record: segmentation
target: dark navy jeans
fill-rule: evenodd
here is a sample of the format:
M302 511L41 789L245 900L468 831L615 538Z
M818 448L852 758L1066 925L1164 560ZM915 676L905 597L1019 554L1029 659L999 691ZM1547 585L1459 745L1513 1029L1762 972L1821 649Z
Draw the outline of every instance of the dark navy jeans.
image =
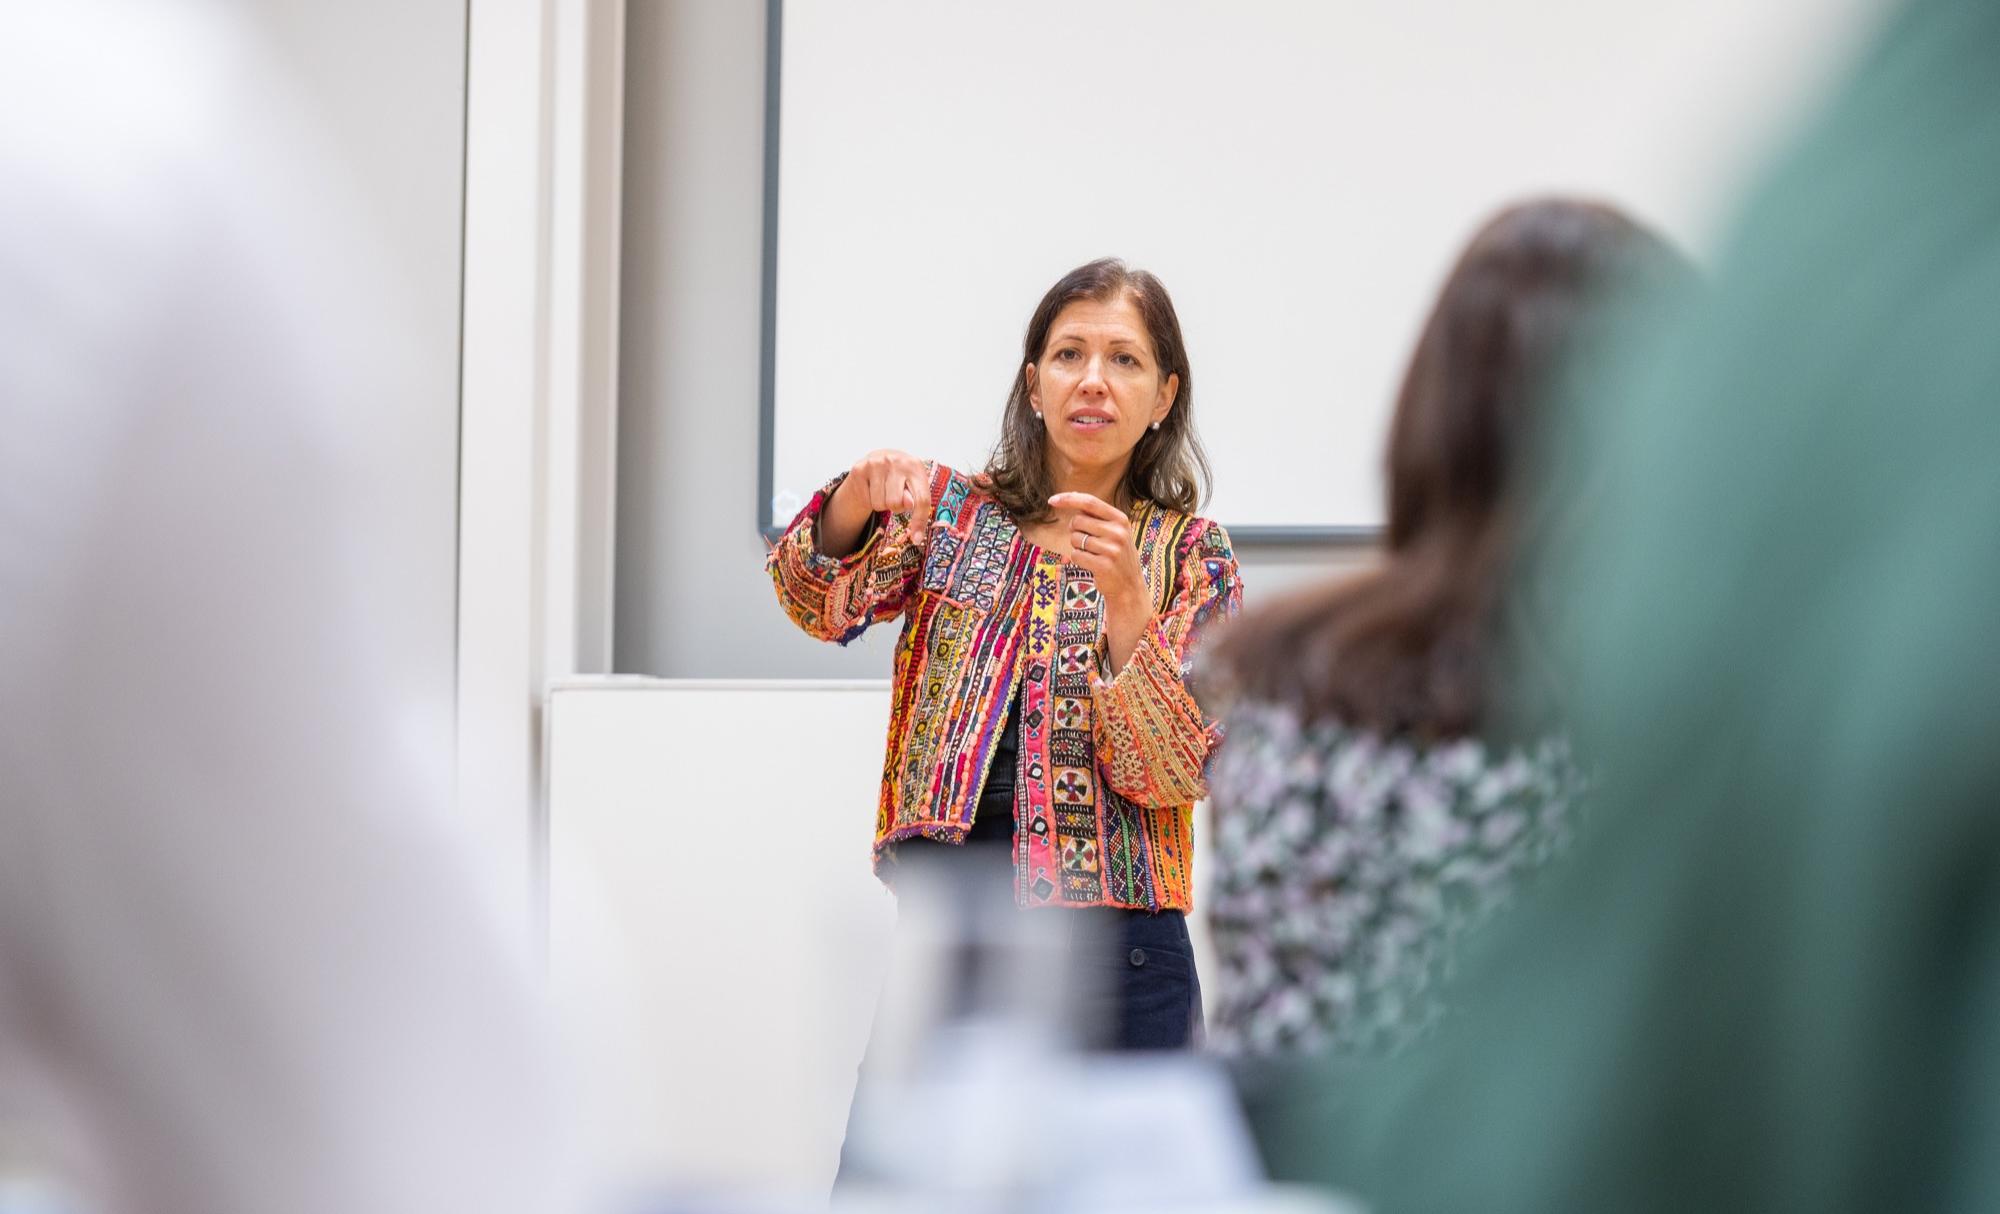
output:
M1110 908L1034 911L1100 920L1099 929L1071 960L1080 969L1099 968L1103 980L1084 986L1081 993L1086 1021L1104 1026L1092 1044L1111 1050L1182 1049L1198 1044L1202 1026L1200 988L1184 913L1177 911L1150 912Z
M915 841L903 844L897 866L922 865L930 877L943 877L953 896L947 909L972 918L977 906L1003 906L1001 913L1049 917L1044 924L1060 930L1067 973L1050 974L1051 986L1066 986L1069 1011L1077 1018L1075 1043L1086 1049L1113 1052L1186 1049L1199 1044L1202 1031L1200 988L1184 913L1099 907L1022 909L1012 906L1012 872L1006 847L989 844L952 845ZM960 1016L980 1011L982 985L1002 963L972 947L960 951L947 986L948 1015ZM873 1035L859 1071L854 1108L870 1084L871 1062L886 1045ZM835 1189L860 1179L844 1143Z
M1048 916L1064 938L1068 973L1050 975L1052 985L1066 981L1078 1025L1077 1044L1092 1050L1184 1049L1199 1042L1202 1027L1199 984L1184 913L1174 910L1156 912L1110 907L1021 909L1013 906L1013 875L1007 847L988 843L950 845L919 839L903 842L896 864L905 872L919 866L949 892L947 912L961 916L966 931L982 906L992 914ZM961 957L952 995L953 1011L962 1014L977 1009L979 980L977 955Z

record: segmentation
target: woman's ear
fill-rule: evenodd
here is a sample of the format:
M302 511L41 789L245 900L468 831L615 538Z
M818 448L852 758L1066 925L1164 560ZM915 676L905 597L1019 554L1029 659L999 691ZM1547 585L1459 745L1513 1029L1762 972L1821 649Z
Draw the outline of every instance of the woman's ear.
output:
M1151 421L1156 424L1164 420L1170 411L1177 397L1179 385L1178 373L1170 374L1162 387Z
M1036 368L1032 362L1024 365L1025 382L1028 390L1028 400L1032 407L1039 413L1040 403L1038 398Z

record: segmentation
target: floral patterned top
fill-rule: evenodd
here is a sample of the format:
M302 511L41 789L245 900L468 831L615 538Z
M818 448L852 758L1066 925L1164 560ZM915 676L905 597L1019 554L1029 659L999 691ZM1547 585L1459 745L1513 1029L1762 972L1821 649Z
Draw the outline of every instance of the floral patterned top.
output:
M1210 770L1216 838L1210 920L1220 973L1209 1042L1220 1052L1243 1055L1319 1052L1380 1053L1400 1048L1436 1021L1456 937L1492 913L1520 878L1559 850L1581 785L1565 742L1557 737L1497 753L1475 737L1421 746L1330 722L1301 723L1291 710L1252 702L1226 714L1228 735Z

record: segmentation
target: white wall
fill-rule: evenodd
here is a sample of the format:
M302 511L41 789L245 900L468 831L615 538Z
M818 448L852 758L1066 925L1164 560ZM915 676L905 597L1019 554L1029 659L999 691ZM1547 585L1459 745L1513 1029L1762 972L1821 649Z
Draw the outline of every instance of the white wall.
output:
M424 715L408 724L414 742L440 758L451 754L455 650L460 260L464 102L465 6L462 0L357 0L334 6L303 0L222 0L216 7L236 15L260 37L271 77L287 82L322 139L317 145L267 153L250 171L278 183L303 178L334 183L353 228L325 233L330 255L294 269L298 297L336 296L354 286L314 278L325 267L340 265L343 241L365 240L352 260L366 266L365 299L340 314L339 331L325 335L365 382L369 398L342 413L339 441L371 475L362 550L368 554L379 599L370 624L380 630L379 649ZM286 155L318 154L319 163L296 165Z
M875 880L868 861L890 689L885 681L667 681L620 677L560 683L548 698L550 963L553 985L590 1046L594 1086L587 1129L603 1172L669 1178L688 1187L821 1193L830 1182L856 1077L888 972L897 901ZM1200 969L1213 973L1205 923L1207 814L1197 810L1196 913L1189 920ZM769 764L760 739L790 738L783 765ZM792 773L812 772L809 789Z
M676 677L884 677L889 672L894 635L887 629L844 650L806 639L781 615L760 567L765 546L756 531L762 231L765 5L757 0L655 0L631 5L628 16L616 642L616 670ZM1316 547L1247 549L1239 553L1251 601L1363 558L1361 550ZM896 435L854 434L851 451L827 453L829 476L871 447L899 445Z
M591 1070L627 1078L633 1091L599 1082L586 1125L599 1168L614 1175L668 1177L685 1187L823 1193L830 1182L855 1079L886 968L895 904L868 864L888 690L886 682L691 683L617 679L560 684L548 697L550 963L555 990L591 1044ZM779 734L795 739L786 754L788 769L815 772L810 796L778 777L750 741Z

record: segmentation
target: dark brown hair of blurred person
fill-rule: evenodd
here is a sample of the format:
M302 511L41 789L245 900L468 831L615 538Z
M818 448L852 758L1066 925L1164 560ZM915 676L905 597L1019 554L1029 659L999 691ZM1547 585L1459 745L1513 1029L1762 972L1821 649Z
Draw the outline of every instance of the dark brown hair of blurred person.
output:
M1101 258L1070 271L1048 290L1033 312L1025 333L1022 358L1005 408L1001 436L985 468L991 492L1017 520L1040 522L1054 517L1047 500L1056 490L1046 457L1047 429L1034 415L1026 367L1042 361L1054 321L1067 305L1080 301L1109 302L1123 296L1132 300L1146 327L1161 378L1179 376L1173 407L1156 430L1147 431L1134 449L1123 488L1131 500L1149 500L1189 514L1198 510L1210 491L1211 471L1192 422L1193 388L1188 356L1175 309L1162 283L1148 271L1132 269L1116 258Z
M1286 704L1307 720L1332 719L1387 735L1432 740L1471 735L1485 728L1498 609L1516 532L1521 464L1542 408L1594 313L1618 287L1679 277L1686 265L1665 241L1610 205L1551 197L1504 209L1477 232L1453 268L1420 335L1400 390L1386 452L1387 514L1381 562L1365 573L1292 596L1247 617L1217 642L1211 676L1223 696Z

